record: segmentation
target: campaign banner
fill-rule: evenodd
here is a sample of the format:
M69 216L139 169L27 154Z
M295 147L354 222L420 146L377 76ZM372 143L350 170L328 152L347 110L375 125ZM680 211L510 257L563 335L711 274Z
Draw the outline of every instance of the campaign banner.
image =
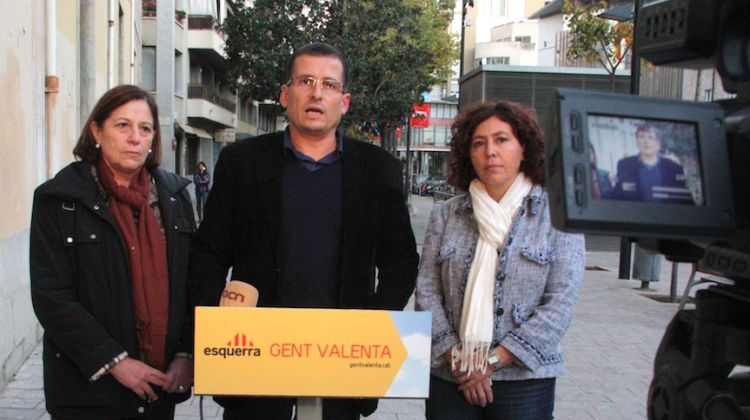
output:
M411 121L411 127L416 128L425 128L429 127L430 121L430 103L425 103L421 105L416 104L412 104L413 110Z
M196 311L195 334L195 395L247 395L266 396L427 398L429 389L431 314L427 312L282 308L198 307Z

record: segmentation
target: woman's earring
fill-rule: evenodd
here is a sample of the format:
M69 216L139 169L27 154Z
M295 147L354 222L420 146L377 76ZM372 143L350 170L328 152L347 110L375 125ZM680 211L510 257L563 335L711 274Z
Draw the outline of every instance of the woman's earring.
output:
M100 144L98 143L96 143L95 146L96 149L99 149L100 148Z
M152 149L148 149L148 154L151 154L152 153Z

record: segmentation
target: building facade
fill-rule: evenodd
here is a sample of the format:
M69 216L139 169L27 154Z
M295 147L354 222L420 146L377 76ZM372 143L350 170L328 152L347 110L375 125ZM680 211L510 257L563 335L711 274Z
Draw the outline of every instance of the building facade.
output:
M538 30L537 21L528 21L512 22L494 27L491 31L491 41L478 43L475 47L474 63L473 67L476 68L483 65L494 64L532 66L537 64L537 45Z
M4 204L0 209L0 332L0 387L7 383L39 341L42 332L33 313L30 298L28 256L29 226L34 189L73 160L72 150L80 133L80 128L99 96L112 86L124 83L137 83L141 78L141 57L142 31L140 22L141 2L128 0L97 1L93 0L63 1L28 0L22 3L0 2L0 22L6 35L0 45L0 71L6 89L0 90L0 110L6 122L0 161L6 172L3 178Z
M0 389L4 386L39 342L42 332L32 309L29 280L29 231L34 189L74 160L73 150L83 125L99 97L110 88L120 84L138 84L154 94L160 109L159 124L163 139L163 167L190 178L198 161L204 160L211 170L221 148L241 135L246 137L277 130L279 110L276 105L237 99L226 78L223 36L217 25L231 12L227 0L183 0L161 1L146 0L26 0L20 3L0 2L0 22L6 35L0 45L0 73L6 89L0 90L0 111L7 122L2 142L3 150L0 161L6 171L0 183L4 188L4 204L0 209L0 332Z

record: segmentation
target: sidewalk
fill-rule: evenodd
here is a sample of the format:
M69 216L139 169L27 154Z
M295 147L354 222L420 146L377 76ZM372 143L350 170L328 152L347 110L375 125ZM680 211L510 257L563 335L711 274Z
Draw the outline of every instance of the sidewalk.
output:
M599 268L586 271L579 301L573 321L563 341L567 374L557 382L555 418L565 420L602 419L646 419L646 396L652 375L653 358L665 328L678 308L676 303L662 303L644 296L642 291L634 289L640 286L640 281L617 280L618 253L588 252L586 266ZM41 347L37 347L13 380L0 394L0 419L50 419L45 410L42 383ZM378 411L367 419L384 420L423 420L424 403L420 400L381 400ZM432 203L430 197L412 196L412 219L416 237L420 247ZM176 420L199 420L199 397L194 397L177 406ZM650 295L669 295L671 264L663 260L661 281L651 285ZM203 418L207 420L221 420L220 408L209 398L203 398ZM683 289L690 272L689 265L680 264L678 292Z

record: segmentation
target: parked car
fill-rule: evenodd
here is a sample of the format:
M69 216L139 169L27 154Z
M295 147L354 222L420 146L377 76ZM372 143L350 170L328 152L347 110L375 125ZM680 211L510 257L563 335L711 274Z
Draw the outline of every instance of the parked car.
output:
M446 180L440 180L431 178L424 181L421 185L419 191L419 196L432 195L436 190L439 191L446 187Z
M412 176L411 189L411 193L414 194L420 194L422 184L428 179L430 179L429 175L423 174L413 174Z

